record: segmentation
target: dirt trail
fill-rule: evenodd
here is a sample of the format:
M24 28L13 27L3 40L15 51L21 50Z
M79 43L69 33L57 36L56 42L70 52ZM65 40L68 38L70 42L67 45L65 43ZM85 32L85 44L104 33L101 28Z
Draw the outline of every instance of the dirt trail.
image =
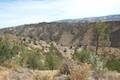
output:
M9 74L9 70L0 70L0 80L8 80L7 77Z

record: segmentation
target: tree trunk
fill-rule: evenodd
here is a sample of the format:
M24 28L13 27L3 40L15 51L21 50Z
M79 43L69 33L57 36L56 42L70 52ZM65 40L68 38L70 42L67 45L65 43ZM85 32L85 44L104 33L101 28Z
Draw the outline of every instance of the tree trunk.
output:
M96 55L98 55L98 51L99 45L99 34L97 34L96 39L96 52L95 50Z

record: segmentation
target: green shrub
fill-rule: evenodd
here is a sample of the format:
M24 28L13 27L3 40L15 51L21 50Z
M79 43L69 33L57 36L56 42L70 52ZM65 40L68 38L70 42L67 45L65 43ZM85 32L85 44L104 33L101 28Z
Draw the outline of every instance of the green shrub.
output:
M120 72L120 59L118 59L114 58L114 59L108 61L106 65L106 67L110 70L115 70L119 72Z
M4 62L5 61L6 61L17 55L16 51L17 47L18 46L13 46L8 43L7 41L1 40L0 43L0 63L3 64Z
M76 59L81 62L83 63L87 62L88 64L90 62L90 58L93 53L91 51L87 50L82 50L81 52L77 52L73 55L74 59Z
M45 64L47 68L51 70L58 69L59 69L59 68L62 64L62 57L60 53L59 54L59 50L58 52L57 49L52 45L51 44L50 50L46 55L46 59Z
M24 67L30 68L33 69L41 69L39 70L47 69L51 69L51 70L59 68L60 64L62 64L62 58L63 60L62 56L56 48L52 45L51 44L50 51L47 53L46 53L43 51L39 49L33 48L30 50L28 50L28 46L22 43L20 45L19 42L15 42L11 40L4 38L5 39L1 38L0 39L0 65L11 68Z
M62 62L61 58L58 57L58 56L51 54L53 53L48 53L46 56L46 67L51 70L57 69L59 66L60 68L61 60Z
M43 69L43 64L41 60L41 55L40 54L36 54L30 53L32 54L29 54L27 62L27 66L28 68L32 68L33 70L36 69Z

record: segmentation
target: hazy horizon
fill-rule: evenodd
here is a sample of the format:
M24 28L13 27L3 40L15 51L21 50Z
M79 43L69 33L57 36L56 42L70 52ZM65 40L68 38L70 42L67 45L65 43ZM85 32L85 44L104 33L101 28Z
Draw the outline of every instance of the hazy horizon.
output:
M0 0L0 28L9 27L18 25L34 23L43 22L49 22L58 20L69 19L74 19L90 17L97 17L102 16L113 15L120 14L120 0L89 0L91 1L85 0Z

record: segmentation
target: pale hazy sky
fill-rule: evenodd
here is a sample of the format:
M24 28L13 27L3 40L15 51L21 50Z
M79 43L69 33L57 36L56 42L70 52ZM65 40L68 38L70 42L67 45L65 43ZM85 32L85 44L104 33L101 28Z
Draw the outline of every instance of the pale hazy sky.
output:
M24 24L35 23L47 21L47 22L52 21L64 19L71 19L80 18L89 17L102 16L109 15L120 14L120 0L0 0L0 28Z

